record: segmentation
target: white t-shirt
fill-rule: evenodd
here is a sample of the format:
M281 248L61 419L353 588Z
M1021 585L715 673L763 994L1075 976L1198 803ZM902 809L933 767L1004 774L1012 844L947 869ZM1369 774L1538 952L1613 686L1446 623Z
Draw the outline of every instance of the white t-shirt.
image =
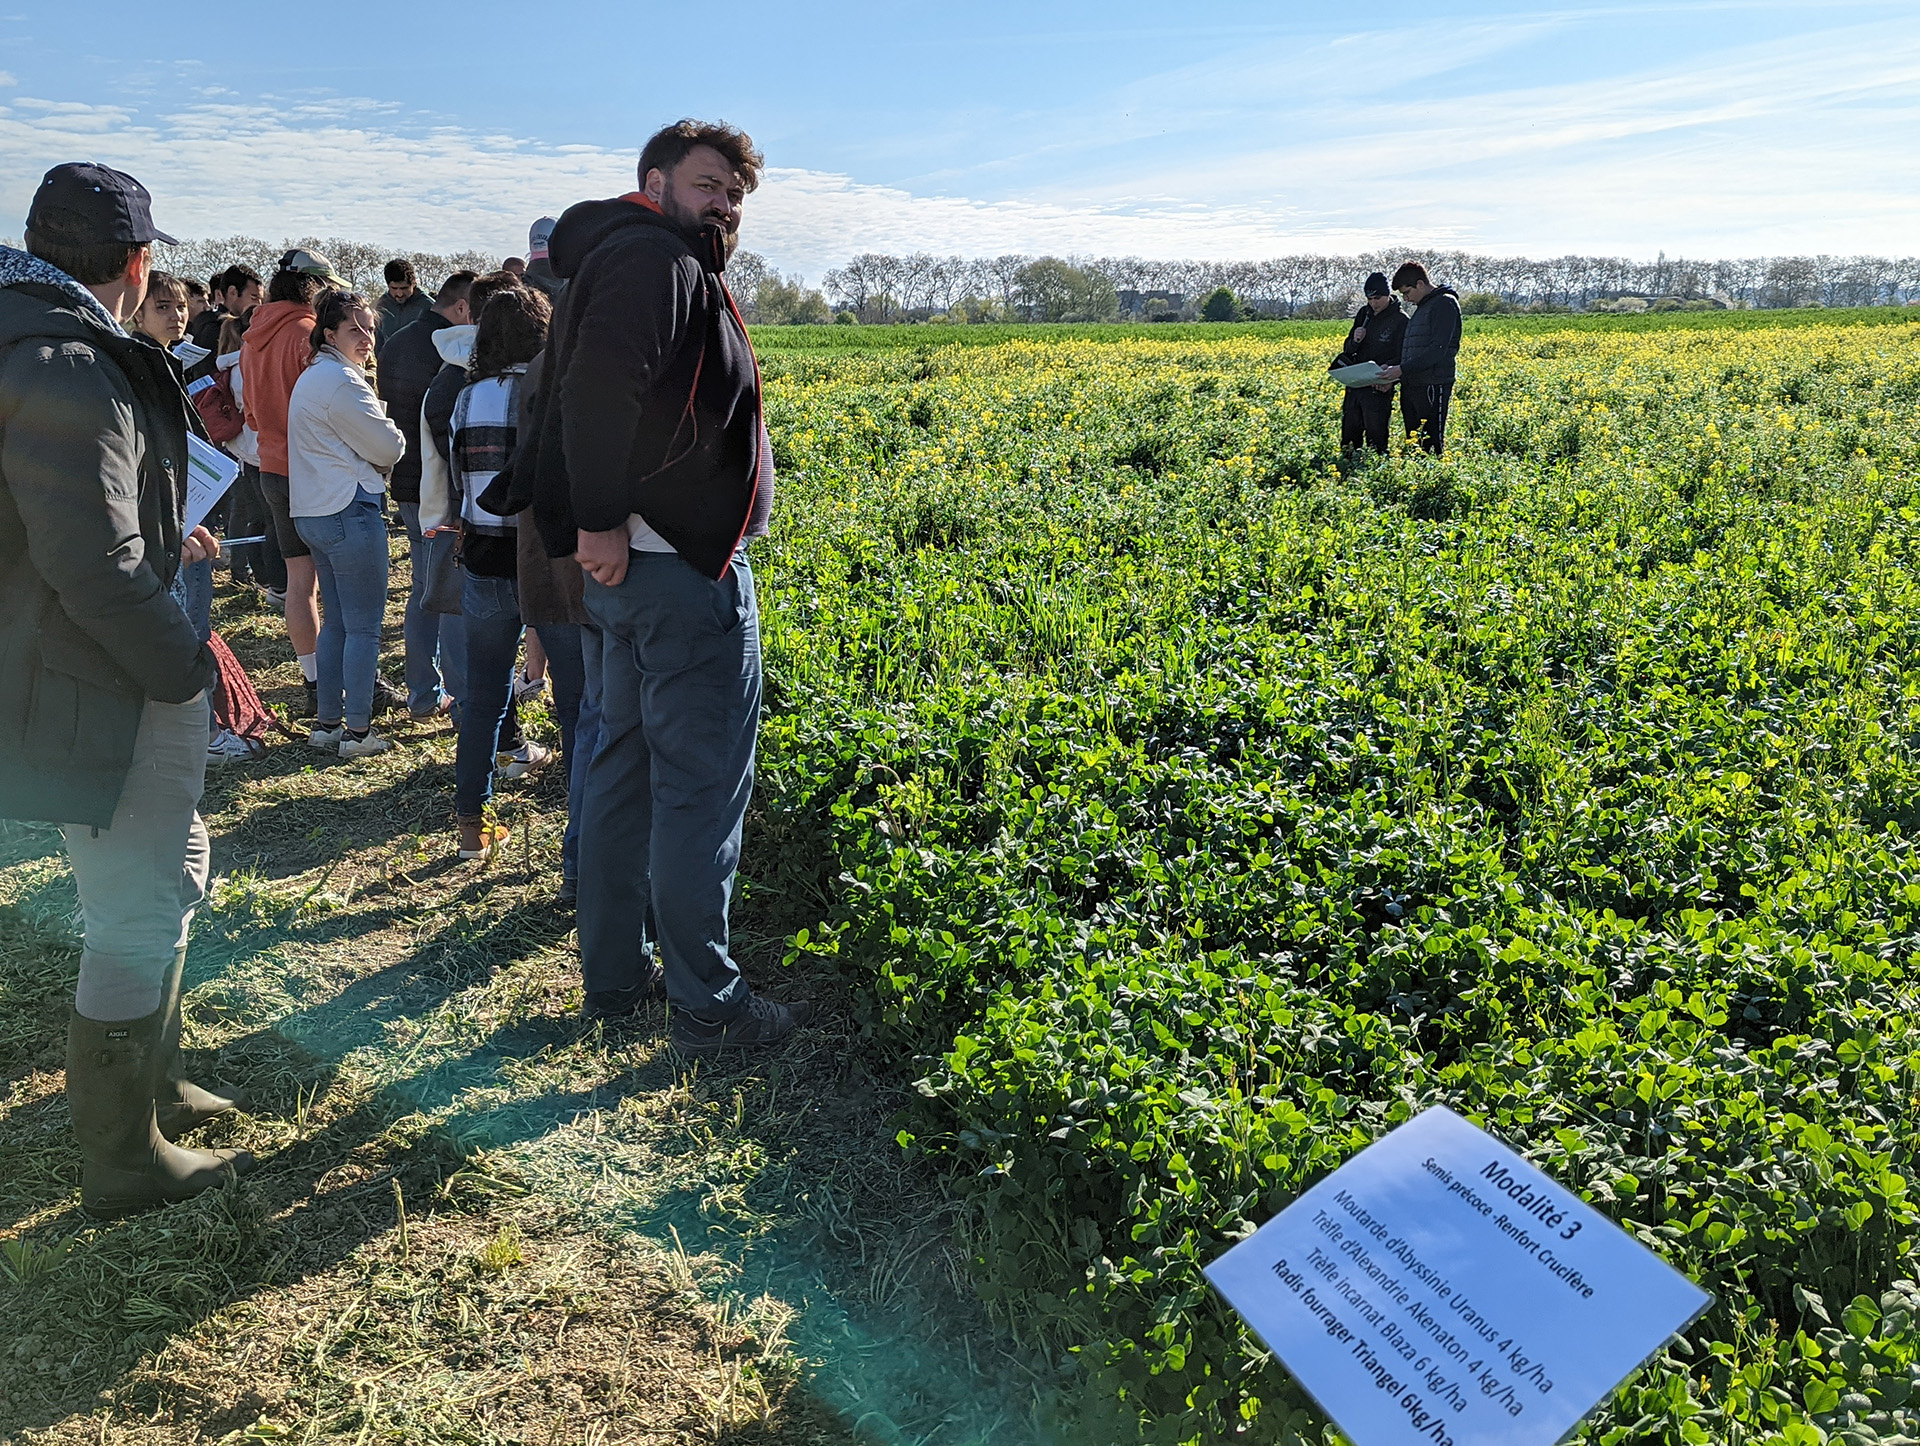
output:
M650 526L639 513L629 515L627 522L630 549L637 551L655 553L673 553L678 551Z

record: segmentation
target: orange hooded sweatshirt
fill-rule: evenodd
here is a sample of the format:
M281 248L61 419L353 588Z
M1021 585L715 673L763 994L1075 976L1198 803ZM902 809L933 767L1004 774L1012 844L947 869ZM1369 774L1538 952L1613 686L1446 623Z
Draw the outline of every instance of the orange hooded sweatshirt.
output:
M261 470L285 476L288 470L288 417L291 392L311 360L310 336L316 315L312 308L300 302L266 302L254 310L242 343L240 362L245 420L257 435Z

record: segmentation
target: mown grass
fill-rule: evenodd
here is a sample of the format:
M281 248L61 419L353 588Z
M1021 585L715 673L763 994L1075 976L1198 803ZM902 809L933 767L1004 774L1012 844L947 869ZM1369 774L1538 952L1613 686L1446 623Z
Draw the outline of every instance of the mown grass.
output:
M0 1354L0 1441L819 1442L987 1438L1022 1409L1015 1366L967 1307L951 1242L954 1206L902 1163L887 1123L890 1099L832 1021L798 1046L749 1065L689 1068L663 1048L663 1016L614 1034L581 1031L570 915L554 903L565 793L550 773L501 790L513 843L484 866L453 861L450 730L402 723L392 753L345 764L284 740L263 759L212 773L203 808L215 839L215 884L196 925L187 978L188 1043L201 1066L254 1089L253 1112L207 1133L262 1160L239 1188L124 1222L94 1226L77 1212L78 1168L61 1091L65 1019L78 953L72 889L55 830L8 824L0 864ZM297 680L277 621L223 583L215 622L275 702L291 704ZM775 921L745 905L741 947L752 971L788 990ZM528 726L556 742L538 705Z

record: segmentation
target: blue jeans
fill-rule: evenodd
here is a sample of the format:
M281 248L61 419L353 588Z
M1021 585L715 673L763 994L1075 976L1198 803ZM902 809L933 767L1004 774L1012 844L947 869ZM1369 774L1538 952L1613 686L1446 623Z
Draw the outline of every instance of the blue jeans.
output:
M297 533L311 550L317 571L323 614L317 652L317 723L341 723L356 731L370 727L389 568L386 522L379 504L362 495L333 515L293 518Z
M577 627L582 661L582 691L573 740L568 752L569 780L569 811L562 852L563 878L578 880L579 840L589 766L596 751L601 729L602 655L604 635L598 627L586 623Z
M462 614L436 614L425 607L430 553L450 553L458 543L454 532L440 531L429 539L419 531L419 503L396 502L409 539L410 583L403 624L405 675L411 711L422 716L437 707L444 692L457 700L465 697L465 651Z
M463 571L464 668L466 687L462 694L456 747L455 806L458 817L479 817L490 798L500 733L511 699L511 686L522 630L514 579L481 577Z
M729 905L752 782L762 677L758 612L752 573L742 550L719 582L706 578L675 553L634 553L619 587L585 581L586 611L603 633L601 735L589 768L581 829L578 934L586 991L596 993L633 987L644 980L649 899L672 1005L708 1021L725 1022L745 1008L752 992L729 951Z
M469 691L462 706L456 746L455 807L460 817L479 816L492 794L492 778L503 726L508 714L522 628L515 580L464 574L463 613L465 620L465 674ZM538 625L535 629L547 651L555 713L560 726L564 759L573 759L583 685L579 629L569 625Z

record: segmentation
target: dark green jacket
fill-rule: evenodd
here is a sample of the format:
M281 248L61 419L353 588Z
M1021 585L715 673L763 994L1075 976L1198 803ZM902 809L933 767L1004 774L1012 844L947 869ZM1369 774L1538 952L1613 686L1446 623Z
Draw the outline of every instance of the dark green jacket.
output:
M130 761L145 699L185 703L214 684L216 665L169 591L179 567L186 488L189 409L171 360L156 344L122 333L95 299L63 273L19 251L0 246L0 679L0 817L98 826L110 825Z
M390 292L383 293L376 301L376 357L383 353L388 342L400 331L426 315L433 308L434 298L423 289L416 288L406 302L395 302Z

